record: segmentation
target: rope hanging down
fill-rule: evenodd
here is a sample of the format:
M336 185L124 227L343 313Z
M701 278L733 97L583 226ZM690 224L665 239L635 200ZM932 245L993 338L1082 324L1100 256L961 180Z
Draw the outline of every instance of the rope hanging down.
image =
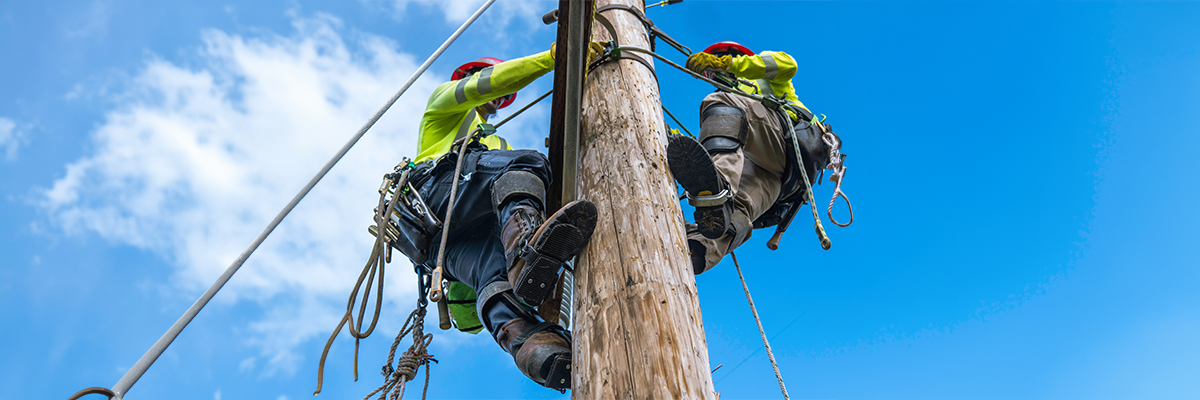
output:
M411 313L391 346L387 361L381 373L385 378L385 383L363 398L365 400L380 392L378 400L382 400L390 393L390 399L395 400L402 398L404 394L406 382L413 380L420 366L426 364L424 385L422 393L422 400L426 398L428 388L430 372L428 365L430 361L438 362L426 351L432 340L433 334L423 334L425 307L421 307ZM397 347L407 333L411 332L413 344L400 357L394 369L392 365Z
M121 399L191 321L198 313L237 271L266 238L282 221L289 213L378 120L437 58L488 8L496 1L488 0L426 60L400 89L364 125L280 212L248 247L218 279L126 373L113 387L111 391L110 399Z
M749 304L765 347L768 357L778 381L785 400L789 400L790 398L782 378L778 367L761 322L739 264L735 253L731 252L731 256L740 279Z
M468 135L452 144L451 149L455 144L459 144L458 154L459 154L448 198L448 204L443 223L443 229L435 268L432 274L432 287L429 294L429 301L440 302L443 297L443 274L444 256L452 214L456 200L456 194L463 161L467 145L473 140L480 139L493 131L547 97L552 94L551 90L495 125L481 124ZM481 132L485 135L480 136Z
M739 89L733 84L727 84L704 76L689 70L656 53L651 50L635 46L623 45L613 42L607 53L596 60L595 65L617 59L630 58L645 65L653 71L648 62L638 57L622 57L621 52L626 51L647 54L675 68L712 85L720 90L749 98L778 109L794 107L781 99L754 93L749 93ZM834 170L831 180L836 179L835 193L831 199L827 212L832 222L842 227L849 226L852 221L852 210L849 200L840 188L846 169L843 164L844 158L840 153L841 140L834 134L826 130L823 124L813 123L821 127L823 134L822 140L831 146L831 163L825 167ZM800 168L806 194L814 219L814 228L820 240L822 248L826 250L830 249L831 242L812 203L815 198L810 178L804 168ZM838 196L843 197L851 211L851 221L842 224L833 219L831 212L833 204ZM795 152L798 159L798 165L805 165L800 151L797 147ZM783 232L777 230L776 238ZM798 146L797 142L793 140L793 146Z
M346 313L328 339L321 356L318 369L318 383L314 395L321 393L323 382L323 370L327 356L335 338L348 323L351 336L355 338L354 379L358 381L358 359L359 341L368 337L372 332L379 317L383 294L383 279L386 263L391 261L391 248L387 241L388 219L398 205L400 196L394 196L390 202L386 200L391 186L403 185L412 190L407 181L412 165L406 161L396 168L399 174L388 174L380 190L380 199L376 208L375 243L368 261L360 275L347 303ZM441 314L442 294L434 298L434 290L441 291L441 273L443 264L444 252L439 250L437 266L432 273L426 273L420 266L414 265L418 278L418 306L397 336L387 363L384 367L385 372L390 369L399 375L390 376L392 372L385 373L386 383L369 396L384 389L385 394L398 387L391 399L402 396L404 383L412 379L420 365L427 365L429 360L434 360L424 351L432 339L432 334L422 334L427 303L426 298L439 303L439 314ZM459 153L465 150L465 146L484 132L488 133L529 109L550 95L553 91L548 91L495 125L479 126L466 137L455 142L451 146L460 145ZM392 369L390 365L394 357L395 349L404 335L409 331L413 332L413 345L400 360L400 367ZM367 330L362 331L366 305L370 297L371 285L374 280L378 272L376 303L373 316ZM452 188L442 234L444 239L448 233L455 193ZM366 287L361 297L357 322L353 314L358 293L366 283ZM454 188L461 171L461 156L456 166ZM395 190L397 194L406 189L398 186ZM448 321L442 328L449 329ZM442 248L446 245L443 239Z

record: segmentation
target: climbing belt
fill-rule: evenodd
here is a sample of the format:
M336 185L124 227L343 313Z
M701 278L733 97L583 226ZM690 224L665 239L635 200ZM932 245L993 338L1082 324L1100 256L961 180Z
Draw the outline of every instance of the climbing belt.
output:
M358 359L359 341L368 337L373 331L378 320L383 299L383 281L386 263L391 262L392 245L389 219L400 203L402 190L413 190L407 181L415 166L406 160L392 173L385 175L376 211L373 233L376 239L370 256L360 275L347 303L346 313L328 339L319 362L317 387L314 395L319 394L323 383L323 368L330 349L338 333L348 324L351 335L355 338L354 377L358 381ZM458 182L464 157L458 157L446 213L442 227L442 238L435 269L429 273L420 265L414 265L418 278L418 305L398 335L384 368L385 384L370 394L368 398L378 392L392 393L392 400L403 395L404 383L412 379L420 365L427 365L432 358L425 350L433 338L432 334L422 334L428 299L438 303L439 324L442 329L449 329L450 325L443 290L443 277L444 251L454 205ZM463 155L468 144L479 140L494 132L496 128L504 124L550 95L553 91L549 91L495 125L481 124L467 136L453 143L452 147L458 144L458 153ZM396 347L403 336L409 332L413 333L413 346L401 357L398 368L390 367ZM376 283L376 302L373 315L366 331L362 330L366 307L370 297L371 283ZM360 289L362 293L357 322L354 316L355 303L359 300ZM428 383L428 369L426 369L426 390ZM389 201L388 194L393 194Z
M419 308L413 312L394 342L384 369L385 383L365 397L364 400L382 391L381 400L390 392L395 400L404 394L404 383L412 379L420 365L427 365L432 358L425 350L432 340L432 334L424 335L421 329L426 303L422 297ZM732 85L719 82L687 70L653 51L634 46L622 46L614 41L609 43L606 52L588 65L588 73L605 63L621 59L631 59L645 65L653 72L653 67L645 59L621 54L623 50L648 54L663 61L673 67L711 84L721 90L751 98L778 109L789 105L774 97L745 92ZM384 235L381 231L377 236L377 245L372 254L372 260L360 275L359 284L366 278L368 290L363 293L357 326L352 319L353 305L358 288L352 293L346 314L334 334L348 321L351 326L351 333L357 340L365 337L372 331L377 320L382 299L378 297L374 317L367 331L360 334L366 302L369 298L369 286L375 274L373 267L378 266L380 278L378 291L382 293L383 264L390 261L390 252L382 249ZM457 192L464 156L457 159L442 230L441 240L434 270L428 276L428 299L439 303L439 311L444 314L444 258ZM617 37L611 23L599 13L610 10L620 10L632 13L641 20L650 34L652 47L655 38L660 38L687 56L692 52L656 28L641 11L625 6L608 6L600 8L593 14L598 22L611 32L613 38ZM470 143L475 142L493 133L499 127L551 94L548 92L495 125L481 124L469 135L452 144L452 149L457 145L457 153L463 155ZM840 189L841 179L846 171L839 153L834 153L840 146L840 139L829 131L822 137L831 147L831 165L835 172L830 178L838 183L835 194L846 198ZM413 336L413 345L402 356L395 369L391 366L396 348L404 335L410 332ZM763 340L786 400L788 395L764 332ZM814 208L813 213L817 231L825 249L829 249L829 242ZM378 226L384 226L383 216L389 214L394 207L394 202L386 203L381 199L379 210L386 209L386 213L377 215ZM800 168L809 200L813 199L810 179L804 169ZM743 277L742 282L761 334L762 327ZM664 107L664 111L682 128L687 131L681 122ZM427 367L425 385L427 391L429 371ZM734 261L740 276L741 272L734 254ZM449 324L442 324L443 329L447 329ZM801 157L798 147L795 154ZM804 165L802 157L798 164ZM357 365L354 373L357 380ZM448 319L442 314L442 321ZM322 368L325 357L323 353Z
M622 46L614 40L608 47L606 53L589 66L589 70L603 63L628 57L622 57L622 51L648 54L679 70L716 87L720 90L756 100L781 113L784 107L794 107L776 97L742 91L735 82L726 83L717 81L691 71L654 52L653 48L655 36L666 38L673 47L690 57L691 50L680 46L663 33L653 27L653 23L641 12L633 8L608 6L597 10L601 12L611 9L620 9L632 13L642 21L650 36L651 50L633 46ZM822 130L822 140L830 147L829 162L825 168L831 170L830 180L836 183L835 189L827 210L827 215L832 223L842 227L849 226L853 221L853 211L849 200L841 188L846 171L844 164L845 156L840 153L841 141L839 137L814 116L812 123ZM780 372L736 256L732 251L732 258L757 325L773 369L785 400L790 398ZM799 148L798 140L792 140L800 172L805 186L806 198L810 205L814 220L814 227L821 241L822 249L829 250L831 243L821 224L821 220L812 202L815 198L810 178L807 174L802 154ZM845 200L850 213L850 220L843 225L832 216L832 208L838 196ZM609 32L612 38L618 37L611 23L597 13L596 18ZM669 116L690 136L694 136L664 105L663 110ZM651 73L655 71L649 63L637 56L633 60L647 66ZM779 229L772 241L777 245L779 236L783 231ZM786 125L789 120L786 115L782 118ZM660 5L670 4L667 0L663 0Z
M429 300L440 303L444 301L443 290L443 276L444 256L451 222L451 218L455 204L459 178L461 174L463 160L468 143L479 140L495 132L495 130L513 118L519 115L550 95L553 90L547 92L532 102L493 126L489 124L481 124L466 137L452 144L451 149L455 144L459 145L458 151L459 156L457 160L449 195L447 209L443 221L443 230L435 268L432 273L432 287L429 294ZM442 329L449 329L445 325Z
M378 321L383 299L383 287L385 267L391 258L391 245L388 236L389 219L400 203L400 191L405 188L397 187L393 196L388 200L389 189L394 186L407 186L407 181L412 171L410 162L408 166L400 167L401 174L388 174L381 190L375 216L375 227L383 228L383 232L377 232L370 256L359 277L347 303L346 312L336 328L331 334L323 350L318 369L318 383L314 395L319 394L323 383L323 370L326 359L334 340L343 327L348 325L351 336L355 338L354 369L355 382L358 378L358 357L360 340L368 337L373 331ZM376 302L371 322L366 331L362 330L366 308L370 298L372 283L376 283ZM361 289L362 293L357 322L354 317L354 309ZM426 303L419 301L418 310L423 316ZM362 290L365 282L366 289Z
M723 82L709 78L689 70L650 50L635 46L617 44L613 41L607 49L606 54L596 60L600 63L629 57L622 57L623 52L630 52L647 54L679 70L708 83L720 90L749 98L762 103L772 109L779 110L793 106L780 99L770 96L743 91L731 82ZM841 141L836 135L826 129L825 125L814 118L813 125L817 125L822 129L823 135L822 139L827 143L832 143L830 153L830 164L825 167L835 171L830 180L836 179L836 189L827 211L832 222L842 227L849 226L852 221L842 224L833 219L831 212L834 201L840 196L850 205L849 199L840 188L845 172L844 157L840 152ZM823 249L828 250L831 246L831 242L826 234L816 210L811 206L814 219L814 228L818 235ZM813 194L811 180L804 168L799 168L805 185L807 201L811 202L815 198ZM794 148L800 166L805 165L798 147L798 141L793 141ZM645 61L635 57L635 60L648 65ZM671 115L677 124L680 122ZM783 232L777 230L777 235Z
M210 287L117 382L112 389L94 388L83 389L72 397L77 398L87 394L102 394L112 399L121 399L149 368L199 312L237 271L266 238L310 191L382 116L434 61L486 10L496 1L487 0L449 37L423 62L409 79L359 130L293 198L276 216L251 244L226 270Z

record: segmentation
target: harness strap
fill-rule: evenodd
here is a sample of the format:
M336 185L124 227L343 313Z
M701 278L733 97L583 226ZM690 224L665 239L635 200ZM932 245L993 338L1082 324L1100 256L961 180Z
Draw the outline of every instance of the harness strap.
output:
M478 294L476 301L477 315L482 319L486 318L483 310L485 305L489 303L494 296L501 295L505 292L511 293L513 289L512 285L507 280L499 280L486 285Z
M471 132L472 124L475 120L477 116L477 112L475 108L472 108L469 112L467 116L460 125L456 133L455 140L453 141L457 141L467 137L467 135Z

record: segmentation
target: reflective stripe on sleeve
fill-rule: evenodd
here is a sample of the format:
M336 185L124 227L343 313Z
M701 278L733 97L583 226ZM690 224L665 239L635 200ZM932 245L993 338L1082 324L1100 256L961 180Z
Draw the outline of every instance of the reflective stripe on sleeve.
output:
M761 55L762 60L764 61L765 66L765 79L769 81L774 79L778 71L778 65L771 54L767 53Z
M467 84L471 77L467 77L459 80L458 84L456 85L455 92L455 98L458 104L462 104L466 102L467 98L465 92L465 88Z
M491 81L491 76L494 68L490 66L483 69L478 75L477 89L480 95L484 95L488 94L492 92Z
M772 88L769 82L765 79L759 79L755 82L760 88L761 94L766 95L775 96Z

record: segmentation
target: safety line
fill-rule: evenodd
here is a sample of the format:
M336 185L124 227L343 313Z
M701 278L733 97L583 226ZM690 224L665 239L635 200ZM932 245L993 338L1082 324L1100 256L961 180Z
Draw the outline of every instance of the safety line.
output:
M683 131L687 133L691 137L695 138L695 136L688 130L684 124L677 119L665 106L662 106L663 111L675 121Z
M482 127L477 127L472 133L461 139L454 173L447 201L448 206L443 219L443 228L435 267L432 273L432 286L428 297L430 301L438 302L442 300L443 294L442 278L444 262L444 257L453 211L455 207L457 190L463 162L466 157L466 147L482 131ZM551 90L516 112L493 126L492 130L498 128L510 120L539 102L551 94L554 90ZM453 149L453 142L450 149Z
M259 235L255 240L199 299L194 303L134 365L113 387L113 399L122 399L124 395L148 369L198 313L244 263L248 258L289 213L378 120L437 58L487 9L496 1L488 0L425 61L396 94L392 96L386 104L374 114L371 118L283 209Z
M757 312L749 290L741 270L735 253L731 252L731 256L740 279L751 309L753 315L763 340L766 351L773 369L778 381L785 400L790 400L789 396L779 370L774 356Z

